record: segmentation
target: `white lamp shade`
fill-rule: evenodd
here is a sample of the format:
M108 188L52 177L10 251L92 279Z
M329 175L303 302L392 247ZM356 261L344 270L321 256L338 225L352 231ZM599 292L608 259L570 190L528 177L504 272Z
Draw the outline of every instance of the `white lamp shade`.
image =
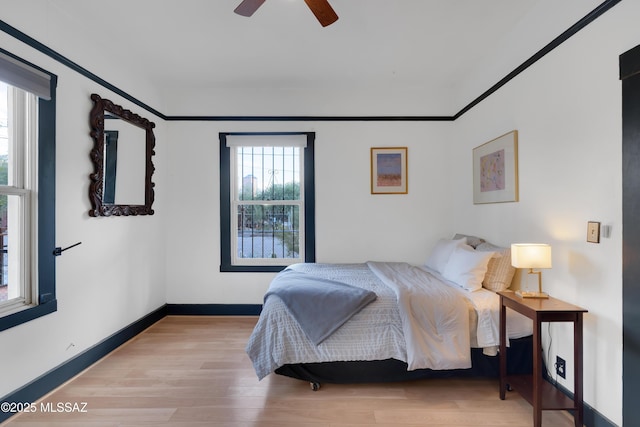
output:
M513 267L520 268L552 268L551 246L547 244L525 243L511 244L511 262Z

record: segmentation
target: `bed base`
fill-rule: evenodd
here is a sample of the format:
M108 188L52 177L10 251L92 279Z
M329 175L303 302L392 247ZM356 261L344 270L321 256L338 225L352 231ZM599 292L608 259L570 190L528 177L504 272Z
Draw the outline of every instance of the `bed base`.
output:
M432 378L461 377L484 377L499 378L499 356L487 356L482 353L482 349L473 348L471 353L472 359L472 367L468 369L442 370L423 369L411 371L407 371L407 363L394 359L371 361L343 361L284 365L276 369L275 373L281 375L309 382L313 391L319 389L322 383L348 384L390 382L414 380ZM509 354L507 366L508 375L528 374L532 372L532 336L510 340Z

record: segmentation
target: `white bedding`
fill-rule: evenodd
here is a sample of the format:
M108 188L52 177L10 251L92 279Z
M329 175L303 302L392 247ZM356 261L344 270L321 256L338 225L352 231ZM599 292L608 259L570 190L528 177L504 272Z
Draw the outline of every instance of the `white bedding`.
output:
M414 361L411 370L430 366L422 366L429 358L408 357L407 348L412 352L413 343L406 344L402 316L399 310L395 291L374 274L366 264L297 264L288 268L313 274L317 276L358 286L376 293L378 298L353 317L318 346L312 344L279 298L270 298L265 301L262 313L245 349L253 363L258 378L262 379L279 367L286 364L340 361L382 360L392 358L406 362ZM469 319L467 336L471 346L484 347L489 354L494 354L499 342L498 328L499 316L499 297L494 293L484 289L474 292L464 291L452 285L433 272L423 267L413 267L413 274L423 274L465 297ZM508 311L507 331L510 338L517 338L531 334L531 321L516 313Z
M490 355L496 355L499 344L499 320L500 298L494 291L483 288L479 290L471 292L460 290L470 303L471 311L471 346L475 348L483 348L485 354ZM508 339L516 339L531 335L533 331L533 325L530 319L510 309L507 309L507 326L506 331ZM420 267L443 282L454 288L459 288L455 284L446 280L438 273L427 267Z
M471 367L469 315L467 302L457 289L442 284L437 278L419 267L404 263L367 262L367 265L375 276L395 292L405 340L406 354L406 361L409 370L422 369L466 369Z

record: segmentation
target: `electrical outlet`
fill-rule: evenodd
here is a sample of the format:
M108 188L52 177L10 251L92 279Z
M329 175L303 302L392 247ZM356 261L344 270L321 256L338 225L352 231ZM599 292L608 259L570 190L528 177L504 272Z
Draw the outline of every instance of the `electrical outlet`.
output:
M565 360L558 356L556 356L556 362L555 366L557 375L564 379L566 378L566 364Z

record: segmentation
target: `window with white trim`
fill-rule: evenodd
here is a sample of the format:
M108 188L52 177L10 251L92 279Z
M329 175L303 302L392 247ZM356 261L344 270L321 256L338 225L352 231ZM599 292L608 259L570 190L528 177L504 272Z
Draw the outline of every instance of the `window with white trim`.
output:
M313 178L313 133L220 133L221 153L221 179L222 271L276 271L289 264L314 261Z
M34 299L33 284L37 282L36 256L33 250L33 230L35 230L36 218L33 207L37 206L37 190L37 99L34 95L0 81L0 314L30 305Z
M4 51L0 51L0 331L9 328L57 310L55 295L55 271L53 259L55 224L55 91L56 77Z

